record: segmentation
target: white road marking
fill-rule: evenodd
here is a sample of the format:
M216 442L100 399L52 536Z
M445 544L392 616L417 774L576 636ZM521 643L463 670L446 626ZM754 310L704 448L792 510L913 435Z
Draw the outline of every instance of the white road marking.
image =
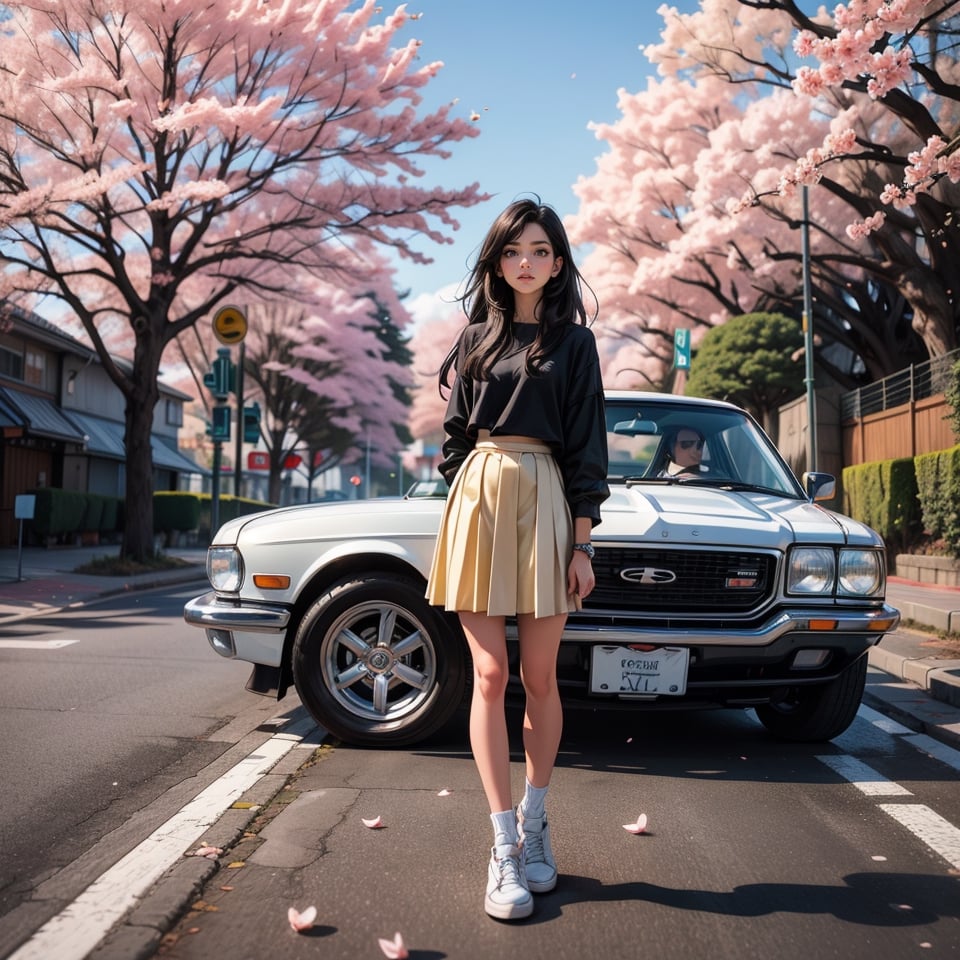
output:
M42 640L12 639L10 640L0 640L0 649L32 649L36 650L47 649L57 649L65 647L78 642L77 640L60 639L56 640Z
M819 760L855 786L864 794L870 796L912 796L911 792L902 786L890 780L860 760L845 754L827 755L816 756Z
M908 734L912 732L909 728L869 707L862 704L857 712L860 717L887 733L893 735L901 735Z
M960 830L927 806L920 804L879 804L880 808L903 825L912 833L960 871Z
M210 785L95 881L72 903L45 924L18 950L7 960L82 960L168 868L182 857L193 843L246 791L266 775L278 761L314 729L313 721L304 721L285 732L276 734Z

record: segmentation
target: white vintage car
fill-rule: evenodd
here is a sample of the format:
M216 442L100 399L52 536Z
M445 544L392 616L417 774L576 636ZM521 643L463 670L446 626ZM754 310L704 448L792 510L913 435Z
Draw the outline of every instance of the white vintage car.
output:
M899 612L885 603L885 554L882 539L867 526L817 505L834 494L833 477L810 473L800 483L753 418L729 403L658 394L609 392L606 409L611 492L594 533L596 588L566 626L557 669L565 702L636 709L717 707L752 708L771 733L788 740L829 740L850 726L863 695L868 650L899 623ZM469 680L469 654L456 617L426 603L423 593L444 498L440 495L311 504L273 510L227 522L216 533L206 562L213 591L186 603L185 621L203 629L217 654L253 663L248 690L280 699L293 683L303 703L322 726L345 742L363 745L411 744L439 729L462 703ZM696 475L664 475L668 437L686 425L703 436L702 467ZM512 661L516 665L516 630L507 622Z

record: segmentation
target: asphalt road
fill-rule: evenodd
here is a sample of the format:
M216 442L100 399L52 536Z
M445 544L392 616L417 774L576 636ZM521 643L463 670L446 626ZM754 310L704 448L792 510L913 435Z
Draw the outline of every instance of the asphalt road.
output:
M915 740L868 709L845 736L829 745L785 746L772 740L748 713L649 716L632 719L570 715L548 805L561 877L555 892L537 896L534 917L515 925L490 920L481 909L490 826L461 727L415 749L386 751L328 747L298 777L226 859L234 863L210 881L197 903L157 952L166 960L205 960L216 955L251 960L275 953L288 957L354 958L379 956L378 939L401 933L414 959L520 957L529 960L579 958L861 958L897 960L912 956L955 956L960 950L959 753L952 751L952 765L927 755ZM939 852L896 818L926 807L946 823ZM316 925L304 935L287 925L287 909L317 907ZM645 812L649 832L634 836L622 828ZM380 816L385 826L372 831L362 821ZM523 782L518 743L514 781ZM849 775L868 781L858 788Z
M0 768L4 773L4 808L0 828L0 957L51 910L49 898L35 899L38 886L55 875L63 880L59 897L79 893L109 861L127 851L130 839L152 829L148 824L163 812L142 813L163 796L161 807L176 809L185 795L200 788L195 778L279 708L275 703L252 697L243 690L249 667L213 657L202 635L182 623L182 605L196 590L187 586L178 592L155 591L114 598L83 609L6 626L0 650L0 729ZM89 857L90 850L117 830L121 834Z
M494 922L481 911L490 828L461 718L431 741L411 749L383 751L303 744L284 760L259 809L235 811L250 819L218 862L182 858L189 844L183 840L173 857L213 872L190 900L195 906L164 939L155 955L177 960L382 956L376 940L402 932L413 958L520 956L527 960L577 958L836 957L877 960L960 955L960 754L864 708L849 732L829 745L783 745L771 739L749 712L569 714L549 806L561 879L556 892L538 897L534 917L520 925ZM30 933L58 916L123 857L133 882L146 871L138 853L157 828L186 809L201 790L216 788L246 757L267 755L275 741L269 718L297 714L295 697L279 705L243 692L248 666L221 660L181 618L183 601L197 591L187 588L119 597L76 612L21 623L4 636L25 646L0 648L2 748L6 809L0 820L0 957L12 956ZM142 931L151 919L133 918L93 956L111 960L144 956ZM298 935L286 924L287 908L317 906L315 927ZM622 828L644 812L649 830L637 837ZM520 743L515 742L515 783L522 785ZM371 831L361 821L378 815L386 827ZM29 956L59 959L41 945Z

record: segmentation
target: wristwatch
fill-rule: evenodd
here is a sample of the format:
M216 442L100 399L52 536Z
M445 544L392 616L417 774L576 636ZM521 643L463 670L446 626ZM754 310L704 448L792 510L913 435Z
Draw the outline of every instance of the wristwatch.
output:
M595 555L595 548L589 541L584 543L577 543L573 544L573 550L583 552L592 560Z

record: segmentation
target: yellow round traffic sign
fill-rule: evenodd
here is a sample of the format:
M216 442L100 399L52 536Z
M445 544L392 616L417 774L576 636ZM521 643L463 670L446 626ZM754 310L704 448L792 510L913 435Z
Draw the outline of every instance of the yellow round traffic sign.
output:
M245 314L240 308L233 306L225 306L216 313L213 320L213 328L216 338L225 345L230 345L242 342L247 332L247 320Z

